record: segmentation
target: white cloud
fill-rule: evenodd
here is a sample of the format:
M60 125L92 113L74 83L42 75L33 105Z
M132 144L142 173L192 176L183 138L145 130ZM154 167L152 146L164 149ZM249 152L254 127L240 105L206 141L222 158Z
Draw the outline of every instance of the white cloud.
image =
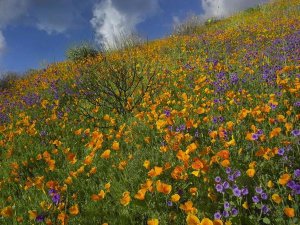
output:
M205 18L214 17L219 17L228 16L233 13L247 8L252 7L261 3L267 2L269 0L200 0L204 11L204 15L200 15Z
M12 21L16 19L25 13L28 7L29 3L29 1L27 0L0 0L0 12L1 10L0 17L0 27L4 27L10 23Z
M147 1L141 0L105 0L95 5L93 12L93 17L90 21L95 31L96 35L96 41L100 44L108 46L112 46L117 41L120 35L128 35L136 31L136 26L140 23L144 21L147 17L156 12L159 8L158 4L158 0L151 0Z

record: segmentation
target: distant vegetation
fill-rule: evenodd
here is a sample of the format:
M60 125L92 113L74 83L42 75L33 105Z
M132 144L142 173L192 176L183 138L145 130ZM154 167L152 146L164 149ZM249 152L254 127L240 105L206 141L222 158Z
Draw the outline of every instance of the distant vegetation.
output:
M13 83L19 78L19 75L17 73L11 72L7 72L3 74L0 74L0 90L8 89L12 87Z
M173 33L176 35L191 35L199 33L204 27L207 27L219 21L219 19L215 18L210 18L206 20L200 17L195 15L190 15L192 16L188 16L184 21L179 23L180 24L176 24L173 29Z
M84 44L78 44L74 46L69 48L66 53L66 55L67 59L75 62L78 61L86 59L90 57L96 57L99 53L97 49L96 51L96 48L90 44L86 43L82 43Z

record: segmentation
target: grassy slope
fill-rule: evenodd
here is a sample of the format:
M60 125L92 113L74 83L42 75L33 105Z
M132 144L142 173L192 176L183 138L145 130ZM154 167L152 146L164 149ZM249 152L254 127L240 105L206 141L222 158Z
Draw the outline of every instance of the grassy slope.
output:
M239 211L238 216L222 217L223 222L230 221L234 224L260 224L263 217L269 219L271 224L299 224L299 195L290 196L292 190L284 185L284 181L295 179L294 170L299 169L299 137L292 134L292 130L299 130L299 106L294 104L299 101L299 27L299 0L277 1L258 10L248 10L208 26L200 27L197 35L173 37L155 41L131 51L147 65L160 65L157 75L161 88L148 94L140 105L131 114L123 116L104 107L92 112L98 120L86 118L68 110L65 106L87 106L78 98L64 99L64 83L74 84L74 77L80 74L80 70L102 63L103 57L80 63L64 62L49 66L46 70L18 81L10 92L1 94L1 119L4 123L0 127L0 194L1 224L35 223L42 216L47 224L58 224L68 220L70 224L145 224L152 218L157 218L161 224L184 224L188 214L192 213L202 220L205 216L212 220L216 211L224 211L223 204L226 200ZM223 181L228 179L225 170L228 166L242 174L231 185L237 184L239 189L248 188L249 194L238 199L229 188L223 195L216 190L215 176L220 176ZM255 188L261 186L269 198L260 202L271 210L266 214L261 213L260 204L253 204L252 198L255 194ZM54 188L60 197L60 203L56 206L48 192ZM139 190L146 191L144 201L135 198ZM180 194L180 201L172 203L168 202L174 194ZM282 199L278 205L270 197L277 193ZM108 56L112 61L117 60L122 54L117 52ZM119 200L128 201L127 190L132 200L125 207ZM286 215L293 210L284 208L293 208L296 214L292 219ZM285 151L286 160L277 153L282 147ZM111 150L110 157L106 159L102 154L107 149ZM249 177L249 167L257 171L253 177ZM89 148L88 144L92 145L98 141L100 148ZM172 186L161 187L158 180ZM262 129L257 141L252 138ZM242 205L246 202L250 205L247 210ZM106 194L101 200L101 189ZM103 130L101 126L113 126ZM275 184L271 189L269 180ZM76 215L76 204L79 210Z

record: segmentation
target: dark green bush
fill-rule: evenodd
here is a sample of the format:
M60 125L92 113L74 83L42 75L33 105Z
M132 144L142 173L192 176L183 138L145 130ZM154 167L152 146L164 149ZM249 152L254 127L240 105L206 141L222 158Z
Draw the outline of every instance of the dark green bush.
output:
M13 72L8 72L2 75L0 73L0 90L3 90L11 88L13 84L19 77L19 75L17 73Z
M76 110L86 117L98 118L90 114L92 108L98 107L101 108L101 112L114 112L120 115L127 115L133 111L142 101L145 95L149 93L150 97L154 92L158 94L159 86L159 82L157 78L158 66L153 65L150 59L143 58L143 59L133 56L131 51L125 51L124 53L120 53L117 58L106 57L97 65L91 66L83 70L77 79L76 86L74 93L77 93L78 102Z
M204 19L198 16L194 15L191 16L187 17L187 19L180 23L174 26L173 33L176 35L191 35L201 33L203 29L207 28L206 27L216 23L220 20L216 18L210 18L205 21Z
M84 43L86 44L77 45L68 49L66 53L67 59L73 61L77 61L84 60L90 57L94 57L98 55L99 52L97 51L95 47L94 47L90 44Z

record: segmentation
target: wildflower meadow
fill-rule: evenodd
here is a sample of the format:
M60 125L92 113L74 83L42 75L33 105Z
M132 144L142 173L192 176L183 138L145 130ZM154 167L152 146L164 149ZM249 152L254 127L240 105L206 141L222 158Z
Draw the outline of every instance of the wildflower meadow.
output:
M68 60L50 65L45 69L34 71L29 75L9 82L0 92L0 224L43 224L158 225L231 225L250 225L267 224L300 225L300 0L277 0L264 5L239 12L229 17L200 25L187 35L183 31L168 37L97 54L83 59Z

